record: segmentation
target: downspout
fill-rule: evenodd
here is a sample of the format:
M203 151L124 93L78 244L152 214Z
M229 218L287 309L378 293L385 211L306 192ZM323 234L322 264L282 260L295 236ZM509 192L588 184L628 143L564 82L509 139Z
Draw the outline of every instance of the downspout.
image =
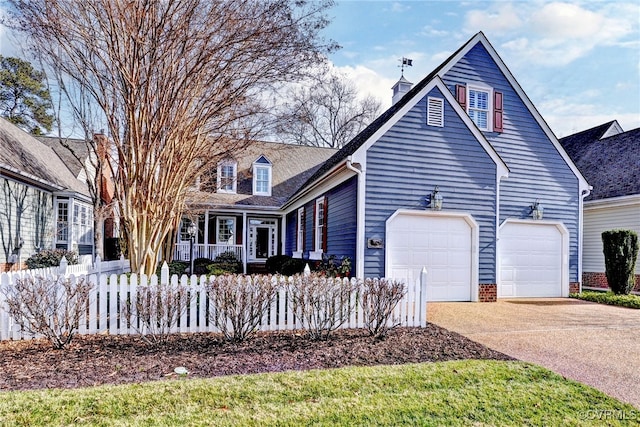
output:
M589 196L593 187L588 185L587 189L582 190L579 202L579 208L578 241L578 272L577 279L580 284L579 292L582 292L583 261L583 245L584 229L583 231L584 223L584 199Z
M364 206L364 200L365 184L363 171L353 166L352 160L352 156L348 156L346 162L346 168L356 173L357 177L356 212L357 217L356 244L356 278L364 278L364 245L365 241Z

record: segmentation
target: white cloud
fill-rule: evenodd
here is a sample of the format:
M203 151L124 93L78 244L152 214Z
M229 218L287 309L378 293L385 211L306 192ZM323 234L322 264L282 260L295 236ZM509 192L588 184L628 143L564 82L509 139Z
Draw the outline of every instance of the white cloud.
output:
M352 80L361 96L371 95L378 99L386 110L391 104L391 100L392 94L391 87L396 83L397 79L393 79L387 78L372 69L362 65L358 65L354 67L349 66L339 67L335 68L345 74L348 78Z
M465 27L474 33L481 30L486 32L497 33L503 33L520 28L523 23L516 10L511 3L507 3L499 2L488 10L472 10L468 12L465 17Z
M411 9L406 3L398 2L394 2L391 6L391 11L394 12L398 13L405 12Z

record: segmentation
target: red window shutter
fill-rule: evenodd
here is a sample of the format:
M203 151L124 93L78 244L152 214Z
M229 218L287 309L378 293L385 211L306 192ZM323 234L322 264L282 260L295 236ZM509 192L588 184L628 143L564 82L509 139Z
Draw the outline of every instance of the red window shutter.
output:
M494 94L494 113L493 128L494 132L503 132L503 93L495 91Z
M456 85L456 98L458 102L462 107L462 108L466 110L466 98L467 100L466 93L466 86L464 85Z
M322 232L322 248L324 252L327 252L327 246L328 224L328 198L326 195L324 198L324 210L323 214L324 214L323 222L324 226Z

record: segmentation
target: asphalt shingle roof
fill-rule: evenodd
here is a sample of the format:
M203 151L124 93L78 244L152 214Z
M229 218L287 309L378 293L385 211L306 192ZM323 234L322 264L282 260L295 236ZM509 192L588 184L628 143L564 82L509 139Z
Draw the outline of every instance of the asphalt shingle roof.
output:
M559 139L561 143L578 168L593 188L590 195L584 200L596 200L624 196L640 194L640 128L635 129L605 138L599 139L613 122L609 122L600 126Z
M0 117L0 166L26 178L32 179L52 189L73 191L84 195L88 195L86 184L77 179L53 150L34 137L4 119Z

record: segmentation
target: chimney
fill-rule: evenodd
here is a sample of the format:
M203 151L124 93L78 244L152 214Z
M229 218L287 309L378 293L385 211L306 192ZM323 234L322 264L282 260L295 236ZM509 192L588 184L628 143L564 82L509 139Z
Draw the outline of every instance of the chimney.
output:
M413 84L404 78L403 74L398 82L392 87L393 93L392 101L392 105L396 103L411 89Z

